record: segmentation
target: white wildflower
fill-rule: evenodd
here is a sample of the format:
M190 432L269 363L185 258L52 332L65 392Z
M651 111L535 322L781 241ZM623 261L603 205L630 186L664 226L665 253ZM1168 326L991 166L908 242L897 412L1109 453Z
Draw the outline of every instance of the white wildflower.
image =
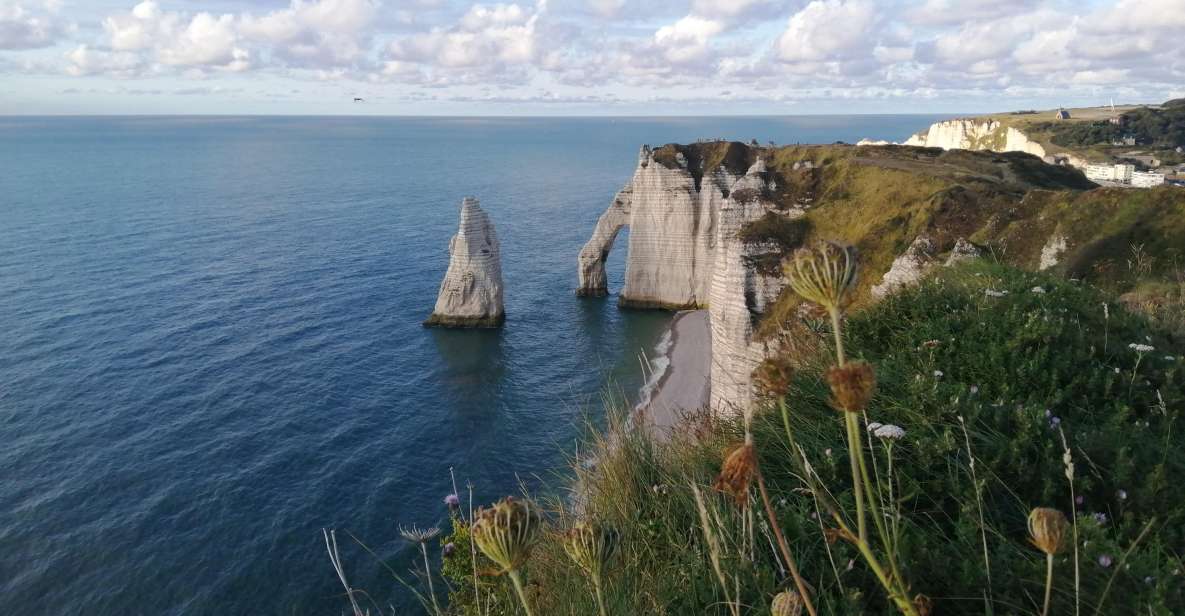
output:
M1131 343L1128 347L1134 350L1138 353L1146 353L1155 350L1154 347L1149 345L1136 343Z
M880 438L896 440L903 438L906 433L904 429L895 425L889 424L881 426L875 430L874 435Z
M1006 290L1000 291L989 289L985 290L985 295L989 297L998 298L1003 297L1009 293Z
M977 394L979 390L978 386L974 385L970 387L970 392L972 395Z
M1045 294L1046 290L1042 287L1040 286L1036 286L1031 289L1032 294L1033 293L1040 294Z
M941 378L944 376L944 372L940 370L935 370L932 375L936 378Z
M1171 355L1167 355L1163 358L1167 361L1172 362L1176 360L1176 357L1175 357Z
M885 424L878 422L872 422L867 425L867 429L869 432L873 432Z

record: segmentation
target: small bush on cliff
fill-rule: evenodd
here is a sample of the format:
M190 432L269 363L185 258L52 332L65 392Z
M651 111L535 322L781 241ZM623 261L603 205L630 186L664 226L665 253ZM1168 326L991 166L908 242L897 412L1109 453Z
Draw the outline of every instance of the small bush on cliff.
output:
M1181 416L1185 408L1185 361L1160 328L1085 285L978 262L943 272L936 278L851 316L846 324L848 354L876 365L879 387L868 409L868 419L902 427L905 436L893 442L891 467L885 442L868 432L874 473L892 483L885 502L900 513L895 549L911 593L925 594L933 614L971 613L1028 614L1041 612L1046 556L1028 543L1027 516L1033 507L1052 507L1072 518L1076 534L1055 557L1050 614L1092 614L1135 613L1161 615L1185 613L1185 503L1178 494L1185 477ZM706 421L662 444L642 432L618 429L597 440L597 468L577 467L583 517L620 531L620 554L605 584L609 614L769 614L773 595L793 586L756 500L745 510L708 487L720 469L722 451L741 437L740 421ZM848 542L837 537L824 507L805 490L803 453L839 508L848 509L853 501L842 427L824 379L825 355L799 362L785 399L797 447L791 446L778 411L758 412L751 426L776 515L821 614L895 613L881 586ZM585 578L564 553L558 535L541 542L527 568L530 598L540 614L596 614ZM489 578L505 599L492 609L466 604L466 593L454 593L453 613L513 614L505 580ZM558 531L571 523L570 505L555 501L550 518ZM1067 446L1074 468L1072 493L1064 458ZM714 534L704 537L701 514L711 521ZM705 495L704 511L697 506L693 485ZM472 584L471 579L455 579L457 588Z

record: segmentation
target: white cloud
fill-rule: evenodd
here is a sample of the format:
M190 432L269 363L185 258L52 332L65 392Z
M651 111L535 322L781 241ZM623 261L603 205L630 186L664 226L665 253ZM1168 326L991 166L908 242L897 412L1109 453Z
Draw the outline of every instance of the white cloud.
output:
M679 99L783 100L914 97L971 101L1094 95L1100 90L1160 93L1178 90L1185 73L1185 0L1096 0L1092 3L1043 0L924 0L917 2L866 0L559 0L266 0L220 0L217 4L191 0L128 0L121 12L83 6L82 0L58 6L60 0L0 0L0 49L20 51L5 56L0 73L52 71L84 76L199 78L216 82L232 72L265 71L270 79L317 79L404 85L401 96L467 96L472 100L507 101L520 97L553 101L608 100L608 94L652 100L656 92Z
M21 50L41 48L53 45L62 32L62 26L55 19L58 6L56 2L42 2L29 5L5 0L0 0L0 49L9 50Z
M474 5L452 26L434 28L430 31L396 39L387 46L384 73L388 75L411 75L418 71L437 73L434 78L445 81L471 81L483 75L490 77L503 76L509 71L525 68L539 60L539 21L546 11L546 2L540 2L533 8L525 8L517 4Z
M776 42L777 58L786 62L810 62L848 60L855 56L871 52L875 45L874 30L878 17L874 4L860 0L814 0L790 18L786 29Z
M135 54L127 52L90 49L87 45L80 45L65 56L70 63L66 70L70 75L81 76L100 74L109 74L119 77L131 77L141 72L143 68L140 58Z

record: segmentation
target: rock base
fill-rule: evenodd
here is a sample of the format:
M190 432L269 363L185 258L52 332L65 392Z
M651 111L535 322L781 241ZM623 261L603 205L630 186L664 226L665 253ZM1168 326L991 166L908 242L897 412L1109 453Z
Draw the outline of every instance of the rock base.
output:
M473 317L467 317L447 315L441 315L433 313L430 317L421 324L425 327L454 328L499 328L505 323L505 315L501 314L493 316Z

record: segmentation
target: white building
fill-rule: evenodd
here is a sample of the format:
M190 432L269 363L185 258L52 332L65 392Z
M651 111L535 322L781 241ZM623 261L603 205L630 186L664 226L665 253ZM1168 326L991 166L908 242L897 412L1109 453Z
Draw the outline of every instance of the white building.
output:
M1085 173L1086 177L1093 181L1100 182L1127 183L1131 182L1134 171L1134 166L1129 164L1093 164L1087 166Z
M1160 173L1148 172L1133 172L1130 179L1132 187L1137 187L1148 188L1161 185L1165 183L1165 175Z

